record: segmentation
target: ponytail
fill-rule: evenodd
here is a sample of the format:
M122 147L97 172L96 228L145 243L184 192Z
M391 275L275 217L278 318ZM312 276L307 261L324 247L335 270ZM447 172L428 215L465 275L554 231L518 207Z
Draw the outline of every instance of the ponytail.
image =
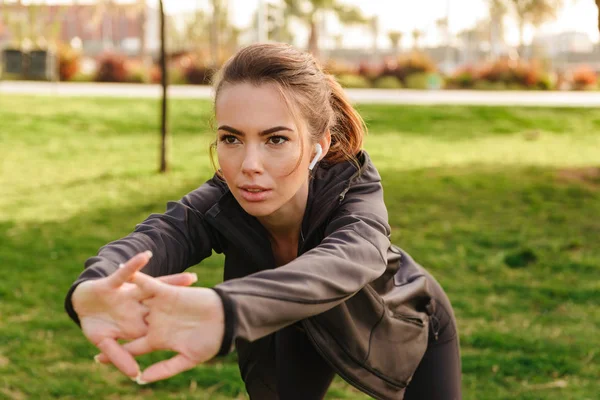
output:
M326 82L331 92L330 102L333 112L333 117L329 127L332 138L331 145L327 155L324 160L330 164L334 164L348 160L355 160L356 156L362 148L363 144L363 138L367 130L363 119L351 104L345 92L333 75L325 74Z

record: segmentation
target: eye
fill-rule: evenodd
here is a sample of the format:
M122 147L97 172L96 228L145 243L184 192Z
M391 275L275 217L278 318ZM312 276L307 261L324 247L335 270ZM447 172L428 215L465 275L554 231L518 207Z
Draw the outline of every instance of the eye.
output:
M276 145L281 145L288 141L289 139L283 136L273 136L269 138L269 143Z
M220 137L220 141L225 144L235 144L239 143L239 141L236 136L230 135L223 135Z

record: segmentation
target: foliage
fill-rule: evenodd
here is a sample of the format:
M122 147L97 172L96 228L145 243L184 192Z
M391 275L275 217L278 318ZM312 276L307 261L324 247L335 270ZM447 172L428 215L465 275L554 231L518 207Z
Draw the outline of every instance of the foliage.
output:
M435 73L431 73L417 72L418 73L413 73L407 76L406 79L405 87L411 89L425 90L428 89L437 89L443 87L443 80L440 75Z
M95 82L127 82L128 78L127 60L124 56L112 53L105 53L99 60L95 78Z
M414 74L435 72L437 70L437 66L429 56L422 52L417 51L413 51L408 54L400 56L396 62L391 62L385 63L380 71L379 76L394 76L405 86L407 86L407 77Z
M362 105L358 108L370 129L366 147L382 177L393 240L427 268L446 289L456 311L461 342L464 399L566 400L595 399L600 392L599 286L600 178L593 173L600 157L599 108L554 108ZM97 352L65 314L62 303L67 289L83 268L84 261L106 243L129 234L135 225L151 214L164 212L167 201L177 200L212 176L207 146L215 137L209 126L211 102L194 100L171 100L171 114L173 166L169 176L155 173L158 125L156 99L52 98L3 95L0 99L0 139L7 149L2 155L4 173L0 175L0 258L3 264L0 286L0 397L30 399L70 398L103 399L233 399L246 397L234 355L218 359L163 382L139 387L110 367L94 364L92 357ZM223 257L215 255L189 270L198 274L198 285L211 287L222 279ZM337 377L327 399L366 399ZM139 357L142 367L172 354L159 354ZM526 140L522 133L539 129L542 140Z
M215 73L215 69L208 66L200 62L196 61L191 63L186 67L184 67L183 74L187 83L191 84L200 85L210 85L213 77Z
M75 75L79 72L80 66L80 53L71 47L66 45L60 45L57 52L58 56L58 73L60 81L68 81L72 80Z
M595 89L598 81L596 72L590 67L585 65L583 65L576 68L572 73L572 82L574 89L578 90L582 90L594 88Z
M374 81L374 86L375 88L386 89L401 89L403 86L401 82L395 77L393 76L383 76Z
M331 74L335 76L346 74L357 74L357 68L345 62L332 59L328 59L323 65L323 69L326 73Z
M465 66L457 69L452 76L447 79L448 88L455 89L463 89L472 88L476 80L476 72L473 66Z
M467 66L457 69L448 81L450 88L472 88L483 89L487 87L497 90L509 88L510 89L541 89L545 90L552 89L554 85L550 75L544 70L539 62L535 60L530 61L512 60L506 58L482 64Z
M308 49L315 57L319 57L319 50L318 46L319 38L319 28L320 20L325 12L332 12L337 18L340 23L344 25L357 24L365 24L369 22L364 16L359 7L344 4L343 1L335 0L284 0L285 6L284 10L285 14L295 18L297 20L306 25L309 30Z
M530 24L537 27L549 20L555 19L558 11L562 6L564 2L563 0L502 0L506 3L505 6L510 9L516 17L519 31L519 42L522 51L524 29L525 25Z
M371 85L369 81L364 77L359 75L345 74L337 76L337 80L342 87L349 88L369 88Z
M358 76L363 77L367 82L371 83L379 77L388 76L383 74L382 75L382 70L381 66L373 64L369 62L365 61L360 61L357 72ZM385 64L384 67L385 69Z

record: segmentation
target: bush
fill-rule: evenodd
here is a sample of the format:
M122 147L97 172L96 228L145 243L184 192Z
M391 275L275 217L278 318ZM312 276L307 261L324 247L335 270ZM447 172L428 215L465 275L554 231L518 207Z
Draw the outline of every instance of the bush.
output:
M96 82L127 82L128 76L129 76L125 57L115 54L106 54L100 59L95 79Z
M80 66L80 54L76 50L69 46L61 45L58 49L58 73L60 81L69 81L73 79L75 75L79 72Z
M363 61L359 64L357 72L359 76L363 78L367 81L369 86L381 75L380 67L375 66L367 62ZM339 76L346 75L353 75L351 74L342 74Z
M325 64L323 68L326 73L336 76L336 77L342 75L354 74L357 72L356 69L346 63L341 62L329 59Z
M428 77L426 73L413 73L405 78L406 82L405 84L407 88L412 89L428 89Z
M201 85L210 85L215 71L211 68L199 62L194 62L183 70L183 75L185 80L188 84Z
M95 78L96 77L92 74L85 74L81 72L79 72L73 76L70 80L72 82L93 82Z
M168 72L169 84L179 85L187 83L183 73L180 68L173 67L169 67ZM162 74L159 65L154 65L150 71L150 82L155 83L161 83Z
M555 87L555 82L551 75L546 72L540 63L535 60L528 62L509 59L505 58L477 66L469 66L457 69L449 80L449 86L456 88L472 88L480 90L500 90L509 89L513 90L540 89L548 90Z
M428 89L441 89L444 85L443 79L440 74L434 73L413 73L406 78L406 83L405 87L411 89L417 89L421 90Z
M432 73L437 70L435 63L425 54L420 52L413 52L408 55L399 57L396 64L390 63L385 65L380 73L380 77L385 76L395 76L404 86L408 87L407 78L412 75Z
M556 86L556 80L552 75L548 73L544 73L539 79L537 83L536 88L542 90L553 90Z
M149 80L149 72L144 69L143 65L139 62L133 63L128 63L126 68L128 73L127 82L132 83L147 83Z
M448 87L453 88L463 89L472 88L476 80L476 73L473 67L468 66L468 67L459 68L448 80Z
M385 89L400 89L403 87L402 84L396 77L392 76L386 76L378 78L374 83L375 88Z
M478 90L489 90L487 91L496 90L506 90L507 86L505 82L499 81L493 82L485 80L478 80L473 84L473 89Z
M345 75L340 75L337 79L341 86L345 88L366 88L370 87L370 83L365 77L356 75L344 74Z
M586 90L595 89L597 85L597 76L595 71L591 67L583 65L577 68L573 71L572 76L572 85L575 90Z

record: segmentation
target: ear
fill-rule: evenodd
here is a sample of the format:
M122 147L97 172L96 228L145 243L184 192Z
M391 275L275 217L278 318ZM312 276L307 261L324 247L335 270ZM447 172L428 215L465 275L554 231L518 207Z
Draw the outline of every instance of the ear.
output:
M323 137L318 143L321 145L322 149L322 154L319 160L319 161L323 159L326 155L327 154L331 144L331 133L329 129L328 128Z

